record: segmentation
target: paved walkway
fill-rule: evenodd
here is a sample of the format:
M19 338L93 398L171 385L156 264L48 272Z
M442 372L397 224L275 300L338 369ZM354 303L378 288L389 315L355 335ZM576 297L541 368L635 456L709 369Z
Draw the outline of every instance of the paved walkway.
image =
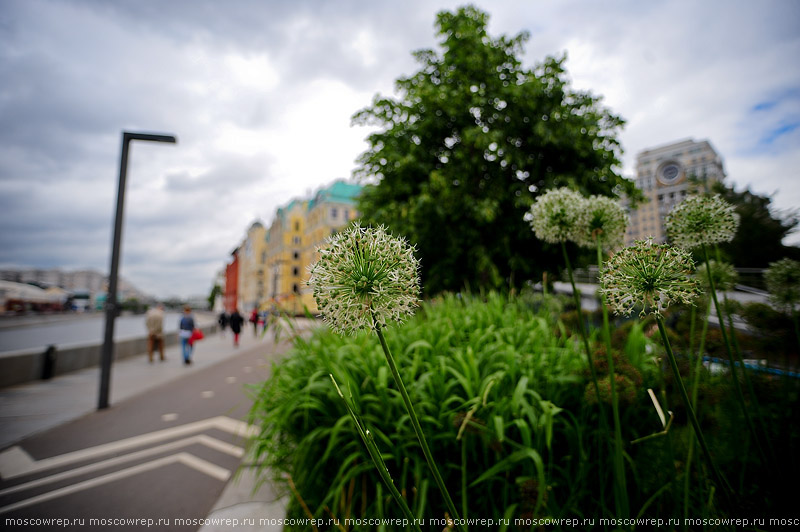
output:
M89 368L44 381L39 381L0 390L0 451L24 439L94 412L97 406L100 374L99 368ZM210 335L196 345L192 365L184 366L178 345L165 350L167 361L148 363L146 353L113 363L110 391L110 402L112 406L159 386L236 356L239 352L263 342L272 341L272 337L261 339L254 336L252 328L247 328L241 336L239 349L232 346L232 333ZM238 519L241 524L245 518L252 518L257 525L260 519L279 519L285 516L286 500L278 500L271 486L266 485L253 494L254 480L248 470L243 470L230 481L209 515L209 519ZM207 532L231 530L230 525L204 525L200 530ZM297 325L304 331L313 326L313 322L300 318ZM268 527L244 527L240 525L236 530L272 530Z

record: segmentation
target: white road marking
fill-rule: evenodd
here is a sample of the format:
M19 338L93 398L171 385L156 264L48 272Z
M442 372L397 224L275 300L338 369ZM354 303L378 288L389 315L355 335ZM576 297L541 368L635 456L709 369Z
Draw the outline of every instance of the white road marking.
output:
M226 378L226 382L231 384L236 382L236 377L232 376L230 376Z
M226 481L230 476L230 471L189 454L182 452L111 473L38 495L0 508L0 514L36 504L119 480L144 472L176 463L180 463L207 475L214 477L221 481Z
M252 367L248 366L245 366L243 369L244 373L251 373L252 371Z
M60 481L66 479L119 465L128 462L134 461L151 456L195 444L200 444L238 458L244 457L244 449L240 447L227 443L206 435L196 435L169 443L80 467L31 481L0 490L0 496Z
M249 437L257 434L258 429L241 421L232 419L225 416L220 416L165 429L60 455L36 461L31 458L21 447L15 446L0 453L0 478L9 479L28 474L68 465L73 463L91 459L101 455L123 452L135 448L216 428L234 435L245 437Z
M166 413L168 414L163 414L161 417L162 421L167 422L173 421L177 419L179 414L175 413Z
M201 397L206 398L210 398L214 397L215 394L214 391L204 391L201 393Z

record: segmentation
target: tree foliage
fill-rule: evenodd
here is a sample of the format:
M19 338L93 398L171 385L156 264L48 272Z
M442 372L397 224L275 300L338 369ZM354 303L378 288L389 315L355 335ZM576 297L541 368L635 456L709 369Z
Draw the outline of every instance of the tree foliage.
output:
M782 243L786 236L793 232L800 222L797 211L782 213L771 210L771 198L751 192L749 188L739 191L720 182L716 182L712 192L719 194L729 203L733 205L740 218L740 223L734 239L728 243L721 244L720 248L730 262L738 267L750 267L765 268L772 262L788 257L796 260L800 259L800 249L792 246L786 246Z
M215 284L212 288L207 298L208 304L208 309L213 311L217 297L221 296L223 292L221 286Z
M354 124L378 126L379 130L368 137L369 148L360 156L357 175L367 179L377 178L377 184L366 187L358 206L367 222L384 224L417 245L422 263L423 283L428 294L445 290L476 289L516 286L561 263L557 250L536 240L524 216L538 193L555 186L571 186L585 193L638 196L631 182L619 176L620 146L617 135L624 121L602 105L598 96L571 88L564 65L566 57L548 57L530 69L523 67L519 58L529 34L523 32L514 37L491 38L487 33L488 15L474 7L463 7L454 12L439 12L436 22L441 51L423 50L413 53L420 67L416 74L396 80L396 98L377 95L370 106L353 115Z

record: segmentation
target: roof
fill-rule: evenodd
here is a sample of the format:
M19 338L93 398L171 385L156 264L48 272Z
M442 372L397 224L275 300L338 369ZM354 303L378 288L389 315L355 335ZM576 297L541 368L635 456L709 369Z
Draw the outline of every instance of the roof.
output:
M337 180L329 186L318 191L309 203L309 209L318 203L327 202L343 203L354 204L356 199L360 194L363 187L359 184L347 182L343 180Z

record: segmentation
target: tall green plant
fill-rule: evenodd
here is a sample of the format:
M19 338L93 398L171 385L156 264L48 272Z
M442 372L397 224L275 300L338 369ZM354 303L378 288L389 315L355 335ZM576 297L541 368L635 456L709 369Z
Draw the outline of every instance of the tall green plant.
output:
M694 196L687 198L675 206L666 218L666 228L672 242L679 247L688 250L700 248L707 270L711 271L709 259L708 246L732 240L739 223L739 217L732 206L723 200L718 194L714 196ZM716 283L713 275L709 275L710 293L718 319L734 386L746 424L764 465L768 465L767 456L744 397L738 372L737 361L729 338L724 315L718 302ZM742 363L742 369L745 379L750 379Z
M583 314L580 295L575 284L573 270L566 247L566 241L575 239L578 228L578 221L586 205L583 197L578 193L566 187L550 190L539 196L530 208L529 220L536 237L548 243L560 245L572 291L573 300L576 306L578 327L583 344L592 381L596 395L599 399L601 393ZM615 457L619 456L619 460L615 460L615 470L614 481L616 506L619 513L625 512L627 493L622 491L624 480L624 472L621 460L621 441L615 435L613 449ZM608 434L608 426L602 402L598 401L601 428L604 433ZM613 398L616 394L615 377L612 372L610 377L612 393L612 408L614 403ZM608 352L609 360L612 354Z
M402 239L391 236L382 228L362 228L358 223L350 228L329 238L326 247L319 250L320 258L311 268L309 283L322 316L334 330L348 334L359 330L372 329L378 337L393 379L400 393L413 428L434 479L459 530L463 530L459 514L445 485L403 381L382 332L387 323L401 321L411 314L417 303L419 292L418 262L414 256L414 249ZM377 469L384 467L382 463L375 462Z
M641 305L640 317L652 312L656 320L678 390L707 463L726 499L730 505L730 489L711 454L687 393L663 322L662 312L674 303L690 304L698 292L697 281L691 276L695 266L687 251L663 245L653 244L652 240L640 241L616 254L607 262L601 280L602 290L609 304L619 314L630 314L636 306Z
M617 201L603 196L592 196L585 200L579 215L573 238L579 245L595 249L597 262L598 272L602 272L604 252L618 248L622 245L628 217ZM623 447L616 380L616 375L608 313L605 297L601 292L601 307L603 319L603 332L609 375L614 436L614 461L617 514L624 518L629 516L629 508L626 475L623 458Z

